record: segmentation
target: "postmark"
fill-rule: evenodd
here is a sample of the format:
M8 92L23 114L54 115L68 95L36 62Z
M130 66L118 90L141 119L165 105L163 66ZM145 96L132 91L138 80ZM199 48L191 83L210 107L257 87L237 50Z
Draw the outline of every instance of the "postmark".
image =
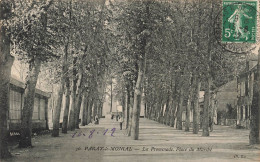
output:
M238 1L224 0L223 3L222 9L223 13L222 24L222 42L240 42L255 43L256 41L256 33L257 27L256 29L257 21L257 1Z

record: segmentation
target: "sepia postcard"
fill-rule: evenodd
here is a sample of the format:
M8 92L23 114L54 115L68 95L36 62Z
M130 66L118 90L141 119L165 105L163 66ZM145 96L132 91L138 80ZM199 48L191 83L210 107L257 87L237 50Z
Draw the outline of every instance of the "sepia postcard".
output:
M239 162L247 162L260 161L259 131L260 127L260 42L260 0L0 0L0 161L7 162L180 162L184 161Z

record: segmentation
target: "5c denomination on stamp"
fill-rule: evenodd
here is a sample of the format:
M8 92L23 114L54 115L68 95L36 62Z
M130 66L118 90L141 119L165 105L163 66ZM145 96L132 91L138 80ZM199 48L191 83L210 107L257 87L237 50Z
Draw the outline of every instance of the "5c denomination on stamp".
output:
M257 1L253 0L251 1L227 0L223 0L223 9L222 30L222 42L242 42L255 43L256 41L256 36L257 14Z

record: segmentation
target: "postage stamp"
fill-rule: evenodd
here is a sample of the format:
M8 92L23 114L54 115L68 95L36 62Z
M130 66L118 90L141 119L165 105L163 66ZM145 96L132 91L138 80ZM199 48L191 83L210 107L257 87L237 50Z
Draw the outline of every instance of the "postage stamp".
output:
M256 36L257 14L257 1L242 1L223 0L223 9L222 30L222 42L242 42L255 43L256 41Z

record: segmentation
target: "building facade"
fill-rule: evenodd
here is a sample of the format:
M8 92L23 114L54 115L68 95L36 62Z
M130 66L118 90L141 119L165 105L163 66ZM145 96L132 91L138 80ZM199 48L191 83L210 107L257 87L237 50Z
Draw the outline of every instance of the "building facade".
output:
M24 83L16 79L12 78L11 77L10 83L9 98L10 108L8 112L8 129L11 133L13 131L17 131L19 132L21 126L22 108L23 108L24 94L25 87ZM40 130L48 129L48 100L50 96L51 95L47 93L38 89L36 89L35 93L34 104L34 108L32 118L32 125L33 131Z

